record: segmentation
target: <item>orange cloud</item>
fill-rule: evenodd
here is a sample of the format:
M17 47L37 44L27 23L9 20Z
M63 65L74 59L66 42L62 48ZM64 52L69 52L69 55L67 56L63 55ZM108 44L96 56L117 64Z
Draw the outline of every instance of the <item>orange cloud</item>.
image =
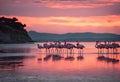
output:
M53 32L58 33L73 32L86 32L84 31L89 32L87 31L94 32L108 32L109 29L109 32L119 32L116 30L120 29L120 15L116 16L118 15L110 15L108 16L97 16L81 17L53 17L55 16L51 17L28 17L20 16L16 16L19 20L20 21L23 23L27 24L27 25L26 29L29 30L35 30L45 32ZM6 17L10 17L12 16L8 16Z
M31 17L17 16L15 17L19 18L19 20L25 23L26 23L26 24L31 26L32 25L36 25L34 24L39 25L55 25L70 26L74 26L72 27L77 26L102 26L107 27L120 26L120 15L116 16L118 15L111 15L107 16L96 16L82 17L53 17L55 16L51 17L53 16L47 17Z

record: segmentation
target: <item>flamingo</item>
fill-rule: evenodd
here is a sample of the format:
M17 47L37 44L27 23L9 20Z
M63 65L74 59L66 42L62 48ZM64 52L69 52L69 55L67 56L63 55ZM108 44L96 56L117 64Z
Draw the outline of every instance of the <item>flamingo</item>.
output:
M73 48L75 48L75 45L73 44L68 43L66 46L67 49L69 49L70 53L73 53ZM67 51L67 53L68 53L68 52Z
M82 54L83 52L83 48L85 48L85 46L81 44L78 43L80 42L77 42L76 47L78 49L79 49L78 53Z
M67 42L65 40L62 46L63 52L66 52L67 50Z
M98 41L96 41L96 45L95 46L98 50L98 54L104 53L104 48L108 51L105 53L109 54L111 49L113 49L113 53L116 52L117 54L117 48L119 48L119 44L114 42L112 43L110 42L106 42L105 40L104 44L100 44L102 43ZM103 48L103 52L102 50Z
M113 41L114 42L110 45L112 45L113 53L114 54L118 52L117 48L120 48L120 45L117 43Z
M50 43L49 45L51 49L51 52L54 53L55 49L54 51L55 46L54 43Z
M57 41L59 42L55 42L54 46L56 49L57 54L59 51L60 45L61 47L61 42Z
M62 51L63 46L60 41L58 41L58 45L59 53L63 52Z
M48 43L44 43L43 46L46 50L46 54L47 52L51 53L50 52L49 48L50 50L50 45Z
M39 44L37 44L37 46L40 50L41 52L41 49L45 48L41 45Z
M43 46L39 44L37 44L37 46L39 49L43 48Z
M105 45L106 50L107 48L107 54L111 53L109 52L112 48L113 49L114 46L110 43L112 42L107 42Z
M101 54L102 53L102 49L105 47L103 43L102 45L100 41L96 41L95 47L98 49L98 54Z

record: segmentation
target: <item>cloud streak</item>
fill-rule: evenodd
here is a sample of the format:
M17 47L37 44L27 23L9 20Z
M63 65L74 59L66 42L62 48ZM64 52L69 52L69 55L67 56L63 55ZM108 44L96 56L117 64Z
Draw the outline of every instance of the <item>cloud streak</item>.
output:
M20 21L26 24L27 24L26 30L35 30L41 32L61 33L70 32L108 32L115 33L119 34L118 30L120 30L120 0L25 0L27 1L23 0L0 0L0 15L3 16L12 17L14 16L18 18L19 20Z
M94 8L108 6L114 5L115 3L119 3L120 1L118 0L36 0L33 2L39 6L42 6L50 8L66 9L73 8Z
M1 12L0 10L0 15L9 15L13 16L11 15L22 16L31 16L34 17L32 16L37 17L44 16L95 16L112 15L119 15L120 13L118 10L120 10L120 0L30 0L25 2L24 0L10 0L4 1L6 0L0 0L0 4L1 6L0 8Z
M81 17L31 17L17 16L15 17L19 18L20 21L26 24L27 24L27 28L25 29L30 30L35 30L44 32L48 31L46 32L53 32L53 33L55 32L56 34L57 30L60 31L57 33L70 32L84 32L82 31L86 32L84 31L99 32L101 28L102 31L100 32L108 32L109 29L109 32L114 33L112 32L117 32L119 35L118 31L117 31L120 26L120 14L119 16L115 15L110 15L108 16L97 16ZM55 29L56 31L54 31Z
M54 25L69 26L74 26L72 27L77 26L100 26L109 27L116 26L120 26L120 16L112 15L108 15L110 16L97 16L83 17L17 17L23 20L21 21L23 21L30 24L30 25L33 24L48 25Z

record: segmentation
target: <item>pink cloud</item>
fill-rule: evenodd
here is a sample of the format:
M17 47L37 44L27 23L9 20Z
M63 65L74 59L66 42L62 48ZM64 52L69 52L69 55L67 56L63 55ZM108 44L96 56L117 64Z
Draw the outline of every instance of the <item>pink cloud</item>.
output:
M47 0L43 1L45 0L39 0L34 2L36 3L34 4L37 4L37 6L41 6L51 8L65 9L74 8L92 8L101 7L108 6L112 5L117 2L120 2L119 0L75 0L71 1L73 0L69 0L63 1L65 0L61 1L63 0L55 0L51 1Z
M65 17L67 16L59 17L53 17L55 16L49 17L30 17L20 16L16 16L16 18L18 18L21 22L26 24L27 25L26 29L29 30L33 30L41 32L57 33L77 32L100 32L98 33L105 32L114 33L119 34L118 29L120 29L120 16L114 15L111 15L107 16L97 16L81 17ZM8 17L14 17L12 16L5 16Z

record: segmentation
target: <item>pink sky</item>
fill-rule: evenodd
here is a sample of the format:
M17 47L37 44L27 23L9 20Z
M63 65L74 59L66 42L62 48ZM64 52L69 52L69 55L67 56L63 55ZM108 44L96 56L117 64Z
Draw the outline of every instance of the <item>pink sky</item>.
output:
M120 34L120 10L119 12L120 6L120 0L73 0L75 1L69 0L63 0L65 1L57 0L50 0L52 1L46 0L31 0L24 2L24 0L10 0L6 1L2 0L0 1L1 9L0 16L13 17L14 17L18 18L21 22L26 24L27 25L26 29L29 31L34 30L32 31L51 33L57 33L59 34L71 32L73 33L76 32L86 32L105 33L111 33Z

